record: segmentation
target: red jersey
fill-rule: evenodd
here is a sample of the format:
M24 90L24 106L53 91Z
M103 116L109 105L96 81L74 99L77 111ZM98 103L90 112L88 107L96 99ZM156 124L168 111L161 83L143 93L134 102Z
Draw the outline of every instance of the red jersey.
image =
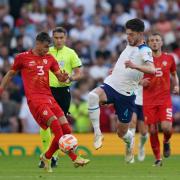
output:
M153 57L154 63L156 70L156 71L155 75L145 74L144 77L146 78L150 78L150 85L147 87L143 88L143 105L156 105L171 104L170 85L170 76L171 72L175 72L176 71L176 67L174 59L172 56L166 53L161 53L163 54L159 57Z
M28 101L32 99L34 100L43 99L47 97L48 96L52 96L51 91L49 85L49 69L53 72L57 72L59 70L59 66L57 62L51 55L47 54L43 56L40 56L33 54L32 50L18 54L15 59L14 63L11 69L17 71L21 71L21 75L23 80L24 87L26 96Z

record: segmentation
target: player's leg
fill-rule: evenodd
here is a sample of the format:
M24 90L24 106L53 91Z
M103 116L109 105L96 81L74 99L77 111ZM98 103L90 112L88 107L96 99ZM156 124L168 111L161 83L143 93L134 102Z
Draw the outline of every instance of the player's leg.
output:
M57 115L58 118L59 116L58 121L62 129L64 135L65 134L71 134L72 132L71 128L65 116L63 115L62 117L62 111L61 109L55 101L53 104L53 107L51 107L52 112ZM66 154L71 158L71 159L73 162L75 167L77 167L85 165L89 163L90 161L89 159L85 159L77 155L76 155L74 151L71 151Z
M149 124L148 127L149 128L150 140L151 148L152 148L155 159L154 167L155 166L162 166L162 160L160 152L160 144L158 136L158 125L156 124Z
M117 128L117 133L120 138L125 142L126 146L126 152L125 161L128 163L132 162L134 157L132 150L133 152L134 141L133 134L129 129L129 124L132 118L132 116L135 106L134 102L135 98L135 95L130 96L126 96L119 94L115 94L114 106L118 117Z
M45 130L41 128L40 129L40 135L42 146L42 153L44 154L47 150L49 147L51 140L51 133L50 128L48 128ZM40 161L39 164L39 168L44 168L44 164L43 161Z
M162 166L162 161L160 151L160 144L158 136L158 125L156 121L159 117L159 115L158 110L156 106L143 106L144 110L145 123L148 125L148 129L150 138L150 142L151 146L155 159L154 167L155 166Z
M53 139L49 148L41 157L41 160L44 161L45 165L45 169L49 172L52 172L51 165L51 159L53 155L59 148L59 147L58 143L60 138L63 134L63 133L60 123L55 115L52 116L48 119L47 124L50 128L54 135L54 139Z
M133 136L133 143L136 143L135 142L135 134L136 130L137 116L135 112L134 112L132 116L132 117L131 121L129 125L129 129L131 132ZM128 152L128 148L127 150L128 147L126 143L126 151L127 157L129 153ZM134 149L134 144L133 144L131 150L132 155L134 152L133 153ZM134 163L134 158L129 162L130 163Z
M148 129L144 122L145 121L140 120L142 121L138 121L138 128L140 135L139 143L138 148L138 159L139 161L143 161L145 158L145 148L144 146L147 141L148 137Z
M51 91L55 100L62 110L64 112L65 116L67 116L69 109L71 100L71 96L69 87L60 87L54 88L56 87L51 87ZM71 128L67 120L64 122L62 122L60 121L63 132L63 134L70 134L71 132ZM51 167L57 167L58 163L59 155L59 150L57 150L53 155L52 161L51 165L53 166ZM55 111L54 113L56 113Z
M163 146L163 154L165 158L166 156L166 158L170 156L171 152L170 145L170 139L172 135L172 122L163 121L161 124L162 130L164 135Z
M144 146L148 138L148 128L146 124L145 126L144 119L143 107L139 105L137 106L138 112L137 110L138 114L137 112L138 115L137 120L138 118L137 122L138 128L140 135L139 143L138 148L138 159L139 161L143 161L145 158L145 150Z
M170 139L172 135L172 108L171 106L165 107L164 105L161 107L160 108L161 117L160 115L161 125L161 127L164 135L163 146L163 153L164 157L169 157L171 152L170 145Z
M94 145L95 149L99 149L102 146L103 136L100 129L100 121L99 119L100 115L100 111L99 104L102 102L106 102L107 100L106 94L102 88L98 87L89 93L88 98L88 106L89 116L92 123L92 125L94 129L94 134L95 136L94 141Z
M132 152L133 147L134 143L133 140L133 136L132 132L128 129L129 125L129 123L123 123L119 121L117 123L117 133L120 138L125 142L126 146L126 150L125 161L128 163L130 163L132 160L133 162L134 156Z

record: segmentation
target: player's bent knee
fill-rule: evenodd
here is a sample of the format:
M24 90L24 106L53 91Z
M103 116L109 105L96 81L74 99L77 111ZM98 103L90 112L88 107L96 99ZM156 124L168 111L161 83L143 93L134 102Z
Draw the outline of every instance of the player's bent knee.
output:
M93 108L99 106L99 97L96 93L92 92L91 91L88 95L88 102L89 108Z

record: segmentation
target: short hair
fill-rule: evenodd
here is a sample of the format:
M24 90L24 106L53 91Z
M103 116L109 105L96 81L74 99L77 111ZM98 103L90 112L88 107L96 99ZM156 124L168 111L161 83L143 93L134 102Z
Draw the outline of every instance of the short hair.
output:
M46 42L51 43L51 39L48 33L44 32L42 32L38 33L38 35L36 37L36 41L42 42Z
M144 23L141 19L135 18L134 19L128 20L125 25L126 29L131 29L132 31L139 32L144 32L145 27Z
M54 36L54 33L57 33L55 32L60 33L65 33L63 34L67 35L67 32L65 28L61 27L57 27L54 29L53 30L52 32Z
M163 41L163 37L160 33L156 32L153 33L148 35L147 40L148 43L150 37L153 36L157 36L161 37L162 42Z

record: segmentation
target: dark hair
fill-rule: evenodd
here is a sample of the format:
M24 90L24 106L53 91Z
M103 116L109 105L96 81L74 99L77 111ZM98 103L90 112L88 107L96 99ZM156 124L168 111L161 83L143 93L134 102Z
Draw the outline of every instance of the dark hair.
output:
M132 19L126 22L126 26L125 24L126 29L131 29L132 31L139 32L144 32L145 27L144 24L144 23L141 19L135 18L136 19Z
M53 31L53 36L54 34L54 33L58 32L59 33L65 33L63 34L67 35L67 32L65 28L61 27L56 27Z
M36 37L36 41L42 42L46 42L51 43L51 39L48 33L44 32L42 32L38 33L38 35Z

